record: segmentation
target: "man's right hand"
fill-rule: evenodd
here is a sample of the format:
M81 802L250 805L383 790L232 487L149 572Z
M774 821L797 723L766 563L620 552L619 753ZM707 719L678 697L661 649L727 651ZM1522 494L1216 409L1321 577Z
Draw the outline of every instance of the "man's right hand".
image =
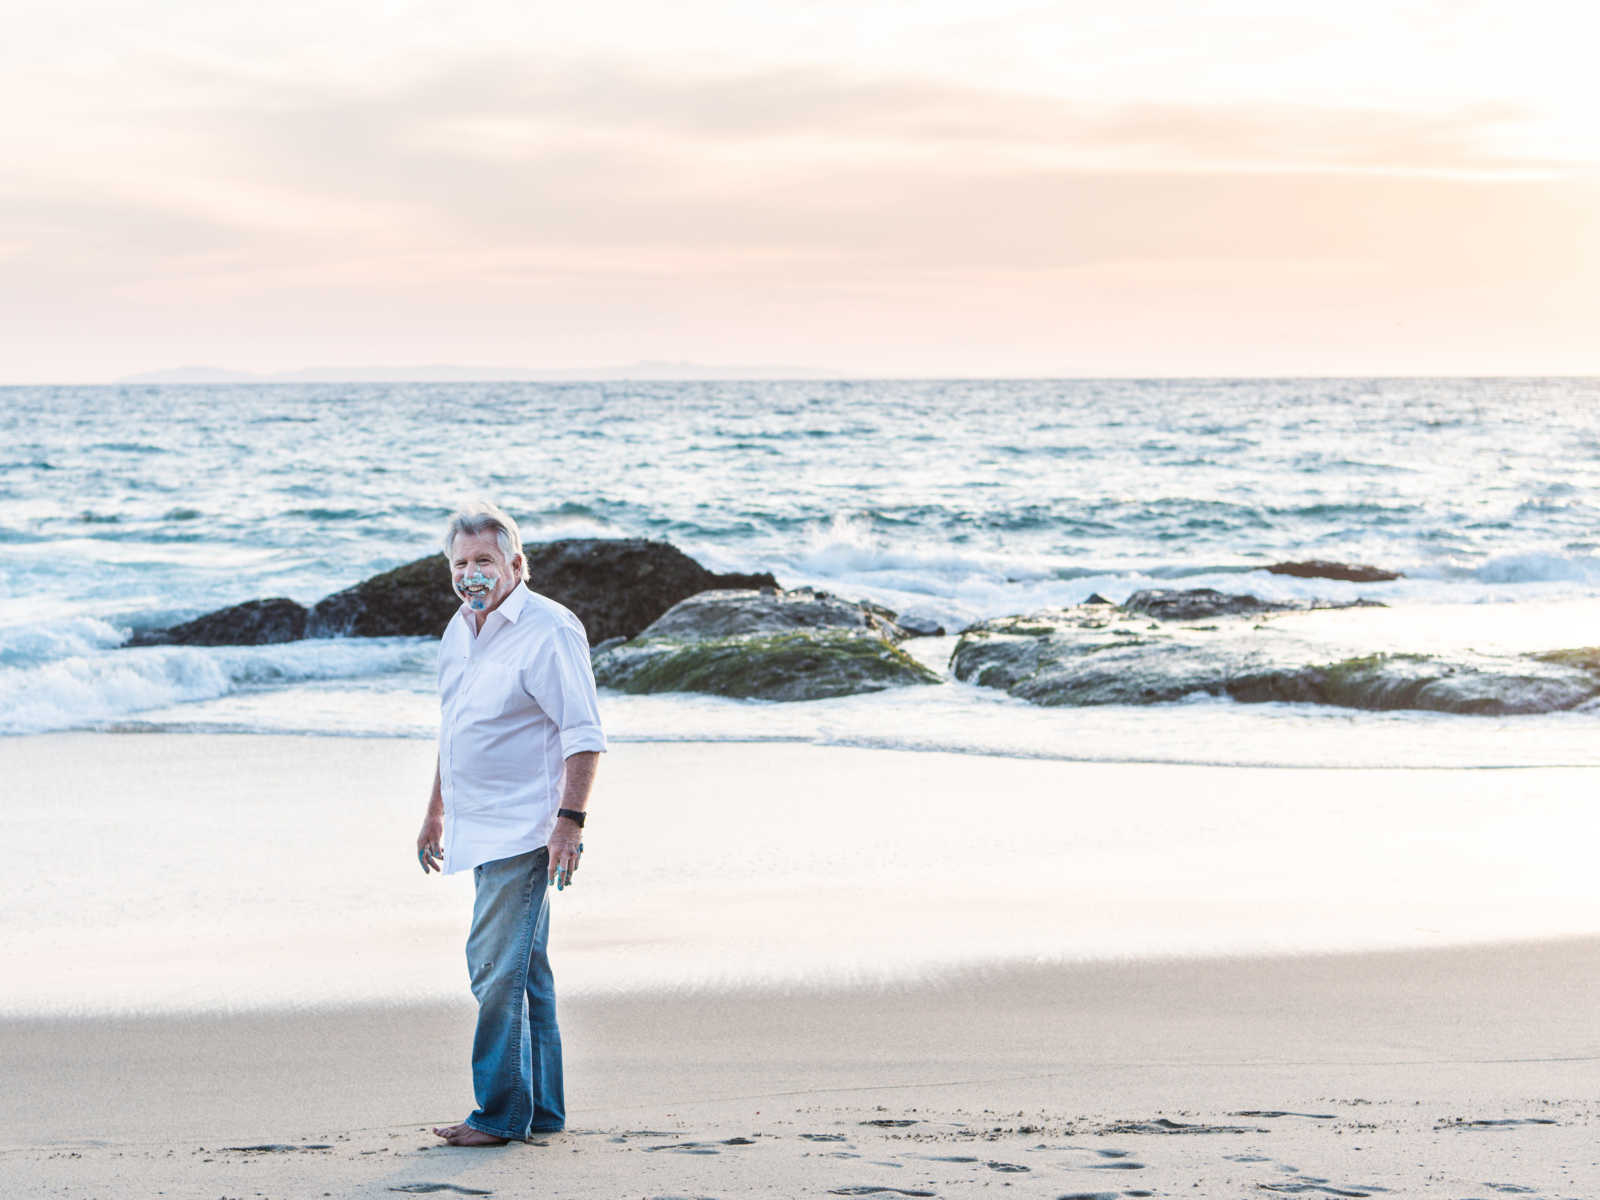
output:
M431 871L442 871L442 850L443 816L430 813L425 819L417 840L417 853L419 862L425 874Z

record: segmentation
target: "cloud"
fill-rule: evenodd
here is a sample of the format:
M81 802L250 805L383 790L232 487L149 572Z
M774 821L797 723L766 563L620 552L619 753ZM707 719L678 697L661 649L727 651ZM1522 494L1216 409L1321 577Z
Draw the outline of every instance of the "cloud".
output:
M1517 156L1521 110L1484 104L1431 112L1362 111L1290 105L1108 104L818 68L676 74L620 62L479 56L445 67L335 82L283 72L246 75L185 61L181 93L152 90L149 104L37 125L0 197L8 253L0 258L0 309L17 329L53 329L72 319L169 338L208 327L232 337L263 329L337 359L358 353L339 339L365 330L360 356L380 360L385 336L425 357L534 362L527 338L546 338L571 359L717 355L717 337L762 356L805 357L798 330L823 347L895 334L909 344L955 343L981 306L996 363L1014 329L1038 362L1060 321L1110 320L1107 296L1120 295L1117 321L1177 321L1193 306L1302 313L1313 328L1327 311L1469 287L1486 313L1504 295L1577 294L1600 279L1593 164ZM197 356L179 345L147 365Z

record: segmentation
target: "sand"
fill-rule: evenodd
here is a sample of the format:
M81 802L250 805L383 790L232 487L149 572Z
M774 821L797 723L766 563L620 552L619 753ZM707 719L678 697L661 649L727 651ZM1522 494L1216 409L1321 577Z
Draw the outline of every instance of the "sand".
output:
M374 1197L446 1187L510 1196L979 1195L1055 1196L1192 1195L1592 1196L1600 1193L1596 939L1430 951L1016 968L959 973L905 988L662 994L576 1000L565 1004L570 1131L488 1152L438 1147L426 1128L466 1114L463 1052L472 1016L462 1005L230 1017L8 1022L0 1027L4 1127L0 1190L5 1196Z
M412 780L426 748L401 742L160 736L15 738L0 747L22 857L7 886L6 992L29 1000L0 1021L0 1196L359 1197L415 1193L592 1197L896 1195L1135 1196L1376 1195L1459 1197L1600 1195L1600 937L1556 935L1592 924L1590 772L1279 772L1049 763L792 746L620 746L604 766L607 864L571 896L560 959L570 1131L534 1143L478 1152L440 1147L426 1130L468 1112L470 1011L460 979L458 893L424 892L365 845L401 845L415 822ZM245 921L303 921L301 941L261 943L281 988L252 1012L227 987L184 1011L99 962L74 1016L26 981L86 949L103 956L115 891L49 927L57 955L20 936L91 885L127 852L157 865L122 897L126 960L205 981L212 926L180 921L185 894ZM840 888L814 904L827 857L792 852L829 829L840 804L870 812L842 844L880 845L906 822L905 846L945 859L919 891L913 863L839 868ZM688 797L719 820L719 843L750 860L715 887L623 868L651 845L681 860L703 836L679 818ZM323 960L348 945L340 918L358 890L375 896L363 932L391 952L349 959L342 976L376 980L366 999L328 992ZM982 784L1031 820L1035 837L995 833L982 867L962 872L972 799ZM876 920L832 934L883 970L815 971L817 927L872 902ZM1185 936L1258 919L1299 952L1205 953ZM311 878L341 864L340 901L324 913L272 893L267 880ZM34 801L51 787L89 827L116 828L115 853L68 835ZM208 828L185 780L214 778L228 762L231 817ZM616 974L634 907L638 954L694 969ZM381 1005L402 950L439 975ZM1408 948L1330 953L1328 938L1375 937L1385 928L1403 931ZM361 782L320 826L310 816L349 780ZM789 812L825 778L830 809ZM1062 953L1088 931L1104 938L1082 962ZM179 955L160 933L170 925L205 949ZM928 949L947 925L959 950L942 963ZM1322 921L1317 897L1330 909L1361 908L1360 921ZM331 822L345 840L330 849L306 834ZM116 1015L118 998L152 1002L145 1015ZM986 920L998 951L975 959ZM151 814L180 810L183 828L164 828ZM1440 891L1419 919L1420 880ZM1524 937L1472 939L1471 934L1520 927ZM764 931L774 953L753 952L751 930ZM917 952L891 953L894 927Z

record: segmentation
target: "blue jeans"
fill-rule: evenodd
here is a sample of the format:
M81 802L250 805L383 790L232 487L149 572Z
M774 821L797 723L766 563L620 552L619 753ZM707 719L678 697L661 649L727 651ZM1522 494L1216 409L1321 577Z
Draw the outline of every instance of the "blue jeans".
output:
M472 990L479 1006L472 1061L476 1108L466 1124L493 1136L518 1140L532 1133L557 1131L564 1127L564 1094L560 1037L556 1017L554 982L547 956L549 913L547 893L548 850L541 849L474 867L475 906L466 949Z

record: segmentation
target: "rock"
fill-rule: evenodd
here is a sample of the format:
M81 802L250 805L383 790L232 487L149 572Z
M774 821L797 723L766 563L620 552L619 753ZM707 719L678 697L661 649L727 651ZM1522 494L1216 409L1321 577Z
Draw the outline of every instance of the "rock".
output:
M771 574L714 574L670 544L638 539L574 539L526 545L531 588L571 609L583 623L591 646L614 637L633 637L680 600L701 591L717 588L777 588ZM310 636L438 636L460 605L451 590L449 566L442 554L415 561L326 598L311 609Z
M882 690L891 687L939 682L939 677L894 645L905 633L877 606L847 602L821 592L742 589L704 592L680 602L631 641L598 649L592 654L596 680L602 686L633 693L684 691L780 701L808 700Z
M1395 572L1368 565L1348 564L1323 560L1310 560L1306 561L1274 563L1266 568L1267 572L1305 578L1322 578L1354 582L1380 582L1404 578L1403 573Z
M802 701L884 690L891 687L940 682L937 675L918 664L902 650L877 635L818 631L770 635L764 634L705 639L639 638L595 657L594 668L598 684L631 693L688 691L775 701Z
M910 614L899 614L894 621L907 637L941 637L947 635L944 626L931 618Z
M639 539L576 539L526 545L532 588L571 609L584 624L591 644L635 635L679 601L698 592L719 588L766 588L777 594L778 586L771 574L714 574L670 544ZM254 644L310 637L438 636L459 607L444 555L436 553L372 577L321 600L308 612L292 601L280 599L256 601L211 613L178 627L136 634L129 645L162 644L187 640L191 644Z
M1244 614L1286 610L1296 606L1269 603L1249 594L1226 594L1210 588L1184 590L1164 589L1147 589L1134 592L1121 607L1125 612L1142 614L1164 621L1192 620L1227 615Z
M1244 675L1228 681L1227 693L1239 701L1300 701L1373 710L1416 710L1485 715L1535 714L1570 709L1600 694L1600 682L1575 670L1545 667L1527 659L1471 658L1457 663L1426 655L1377 654L1252 676Z
M304 637L309 615L303 606L286 597L250 601L219 610L167 629L136 633L127 644L133 646L170 644L214 646L221 645L260 645L293 641Z
M1231 671L1261 665L1247 647L1230 647L1202 655L1194 653L1192 637L1154 627L1154 635L1133 614L1117 613L1109 621L1104 606L1082 606L984 622L963 632L950 661L955 678L982 686L1000 688L1021 699L1046 706L1081 706L1105 704L1143 704L1174 700L1196 692L1218 692Z
M804 630L877 633L896 641L905 636L891 611L875 605L848 602L809 588L787 590L736 589L703 591L679 602L644 630L644 637L717 638L758 633L776 634Z
M634 637L683 599L712 589L780 589L771 573L714 573L669 543L639 539L573 539L533 545L527 548L532 588L571 609L584 624L591 646L613 636Z
M964 632L951 658L952 671L959 680L1001 689L1033 703L1056 706L1158 703L1200 693L1248 702L1285 701L1379 710L1406 709L1479 714L1535 713L1571 709L1600 698L1600 651L1561 651L1535 656L1492 656L1464 653L1453 658L1396 654L1358 655L1332 661L1316 656L1315 643L1255 625L1246 615L1202 628L1143 625L1134 614L1122 613L1110 624L1096 608L1083 606L985 622Z
M1114 606L1114 602L1095 591L1081 603L1084 605L1103 605Z
M442 554L434 554L372 577L321 600L311 608L307 637L439 636L461 604L453 592L449 566Z

